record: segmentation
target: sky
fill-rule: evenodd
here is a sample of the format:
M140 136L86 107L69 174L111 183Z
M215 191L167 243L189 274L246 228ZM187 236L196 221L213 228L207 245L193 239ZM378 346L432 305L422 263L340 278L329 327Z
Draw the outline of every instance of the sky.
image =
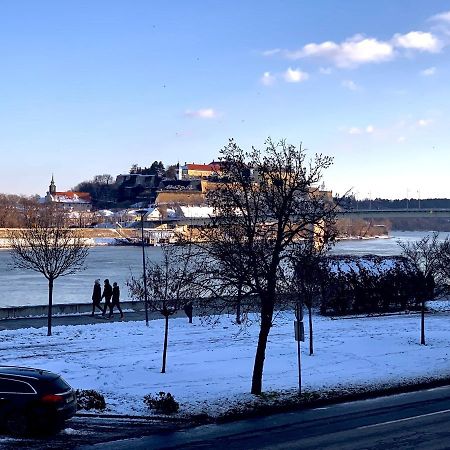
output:
M44 196L53 173L57 190L66 190L99 174L126 174L132 165L150 166L154 159L169 164L190 162L207 163L215 159L231 137L243 148L264 148L264 141L269 137L305 147L310 155L321 153L335 157L333 166L324 173L325 187L340 195L350 190L359 198L450 197L450 185L447 181L450 162L450 2L437 0L348 0L344 1L257 0L187 0L65 0L2 0L0 10L0 192Z

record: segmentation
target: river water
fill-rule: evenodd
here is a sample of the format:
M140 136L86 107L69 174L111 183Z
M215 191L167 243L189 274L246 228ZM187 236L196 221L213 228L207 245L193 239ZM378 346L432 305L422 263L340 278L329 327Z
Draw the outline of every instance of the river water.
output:
M142 273L142 248L136 247L106 246L108 247L95 247L90 250L86 262L86 269L77 273L59 278L55 281L54 290L54 303L90 303L93 283L96 278L100 278L102 285L105 278L109 278L111 285L115 280L121 288L121 299L126 300L130 298L126 287L126 281L132 273L138 276ZM32 271L12 268L9 250L0 249L0 307L31 305L44 305L48 303L48 289L47 280L40 274ZM367 254L390 255L395 255L400 253L397 241L413 241L421 238L427 234L423 232L392 232L390 238L386 239L350 240L338 242L331 253L361 255ZM153 260L161 259L161 248L155 247L145 247L146 256ZM441 233L442 238L449 233Z

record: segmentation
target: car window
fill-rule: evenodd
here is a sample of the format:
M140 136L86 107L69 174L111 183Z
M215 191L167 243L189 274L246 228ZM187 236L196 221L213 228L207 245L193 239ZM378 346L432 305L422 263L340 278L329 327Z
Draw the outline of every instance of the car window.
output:
M0 393L14 393L31 394L36 392L29 383L21 381L4 378L0 378Z
M49 393L61 393L66 392L71 389L70 385L69 385L65 382L63 378L59 377L53 380L43 383L42 390Z

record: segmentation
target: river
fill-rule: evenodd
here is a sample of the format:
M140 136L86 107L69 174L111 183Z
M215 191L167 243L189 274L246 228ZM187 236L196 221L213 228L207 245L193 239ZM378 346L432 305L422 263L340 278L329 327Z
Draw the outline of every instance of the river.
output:
M122 300L130 299L125 283L132 273L139 276L142 270L142 249L137 247L106 246L108 247L94 247L90 249L86 262L86 268L78 273L58 278L55 282L54 289L54 303L90 303L93 283L96 278L100 278L102 283L105 278L109 278L111 283L115 281L121 286ZM47 280L40 274L32 271L12 268L10 252L5 249L0 249L0 307L32 305L44 305L48 303L48 289ZM333 249L331 253L362 255L366 254L395 255L400 253L397 241L413 241L421 238L427 234L423 232L392 232L390 238L339 241ZM148 246L145 250L148 257L153 260L158 260L161 256L161 248ZM441 233L442 238L449 233Z

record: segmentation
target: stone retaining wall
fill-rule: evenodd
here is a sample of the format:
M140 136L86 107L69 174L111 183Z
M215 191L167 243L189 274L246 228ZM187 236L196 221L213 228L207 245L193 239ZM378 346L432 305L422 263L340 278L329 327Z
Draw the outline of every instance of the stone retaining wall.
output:
M0 307L0 320L17 318L32 317L38 317L47 316L48 312L48 305L36 305L34 306ZM87 314L92 312L92 303L79 303L71 304L57 304L53 305L53 315L65 315L63 316L82 314ZM120 303L123 310L143 311L145 307L143 302L137 302L125 301Z

